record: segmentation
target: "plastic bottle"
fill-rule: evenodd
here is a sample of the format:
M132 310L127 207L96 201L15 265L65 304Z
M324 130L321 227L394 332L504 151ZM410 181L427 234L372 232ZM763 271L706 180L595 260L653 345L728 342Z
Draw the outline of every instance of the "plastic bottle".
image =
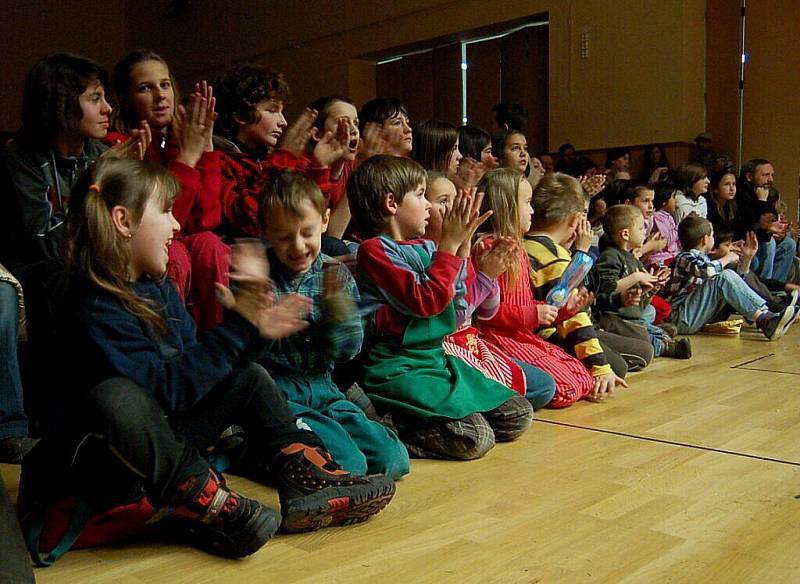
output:
M581 252L576 252L573 256L572 260L563 273L561 278L557 284L550 290L546 297L546 303L561 309L567 301L572 291L580 285L594 264L594 260L589 254Z

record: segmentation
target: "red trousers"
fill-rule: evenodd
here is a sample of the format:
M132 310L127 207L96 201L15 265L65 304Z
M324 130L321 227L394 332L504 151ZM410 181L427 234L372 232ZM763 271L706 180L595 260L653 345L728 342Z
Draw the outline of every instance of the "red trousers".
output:
M207 231L181 237L173 242L169 249L170 264L168 270L168 275L175 285L197 325L198 331L204 331L221 322L223 317L223 309L217 298L215 286L217 282L227 286L229 282L230 249L216 234Z

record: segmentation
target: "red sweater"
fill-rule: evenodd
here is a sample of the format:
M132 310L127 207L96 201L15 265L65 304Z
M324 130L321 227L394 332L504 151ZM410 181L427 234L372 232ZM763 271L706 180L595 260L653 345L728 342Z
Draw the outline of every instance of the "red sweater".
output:
M194 168L176 160L180 149L171 135L162 150L158 138L152 142L146 154L147 159L166 167L177 179L181 186L181 192L173 205L173 214L181 226L181 233L185 235L217 229L220 225L222 220L222 201L221 194L222 182L220 168L221 153L217 151L204 152L197 164ZM128 136L118 132L109 132L103 142L110 146L127 140Z

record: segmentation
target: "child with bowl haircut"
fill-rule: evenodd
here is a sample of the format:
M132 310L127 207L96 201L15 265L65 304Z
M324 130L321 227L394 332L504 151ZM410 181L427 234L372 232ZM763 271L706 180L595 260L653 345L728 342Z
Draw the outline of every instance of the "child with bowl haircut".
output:
M335 363L352 360L361 350L363 335L361 319L356 306L359 297L353 277L343 264L321 252L322 236L329 222L330 212L319 188L312 179L297 171L272 169L267 175L259 207L264 236L271 245L268 254L272 268L275 295L279 298L298 293L312 299L313 306L308 317L311 325L294 335L273 341L258 360L273 376L286 395L292 412L316 433L343 468L356 474L377 473L397 478L409 473L409 459L406 449L394 433L378 422L370 420L361 408L349 401L332 380L331 373Z
M378 409L391 413L394 424L412 456L464 460L482 457L498 441L508 441L519 437L532 423L532 407L527 400L458 359L444 353L443 338L456 330L456 309L465 297L466 260L456 254L486 216L478 217L476 202L470 195L459 194L443 217L439 244L419 239L425 232L432 207L425 197L426 177L424 169L411 159L389 156L373 156L358 167L348 182L348 197L352 215L360 232L366 237L358 252L356 277L364 300L381 304L370 317L375 336L366 358L362 385Z

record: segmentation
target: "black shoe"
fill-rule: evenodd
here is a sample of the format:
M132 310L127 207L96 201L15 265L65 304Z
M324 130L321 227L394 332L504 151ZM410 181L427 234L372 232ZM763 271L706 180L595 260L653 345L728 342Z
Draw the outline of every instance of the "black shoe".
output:
M178 497L171 502L172 511L166 519L183 534L188 537L193 545L210 553L231 558L245 557L257 551L274 535L280 524L280 513L265 506L256 500L247 498L228 488L222 479L210 470L207 475L192 478L178 488Z
M686 338L675 340L671 340L667 342L664 342L660 355L662 357L668 357L680 359L688 359L692 357L692 350L690 340Z
M0 440L0 463L11 464L20 464L29 451L34 447L39 440L38 438L18 437L11 437Z
M349 525L365 521L382 510L391 500L395 492L395 485L391 478L382 475L356 476L341 469L328 452L320 448L298 443L294 443L284 448L271 462L270 466L277 480L283 518L282 529L288 532L301 532L314 530L324 527Z
M783 336L794 322L797 315L796 307L788 307L780 313L770 315L760 320L757 325L765 336L770 340L777 340Z

